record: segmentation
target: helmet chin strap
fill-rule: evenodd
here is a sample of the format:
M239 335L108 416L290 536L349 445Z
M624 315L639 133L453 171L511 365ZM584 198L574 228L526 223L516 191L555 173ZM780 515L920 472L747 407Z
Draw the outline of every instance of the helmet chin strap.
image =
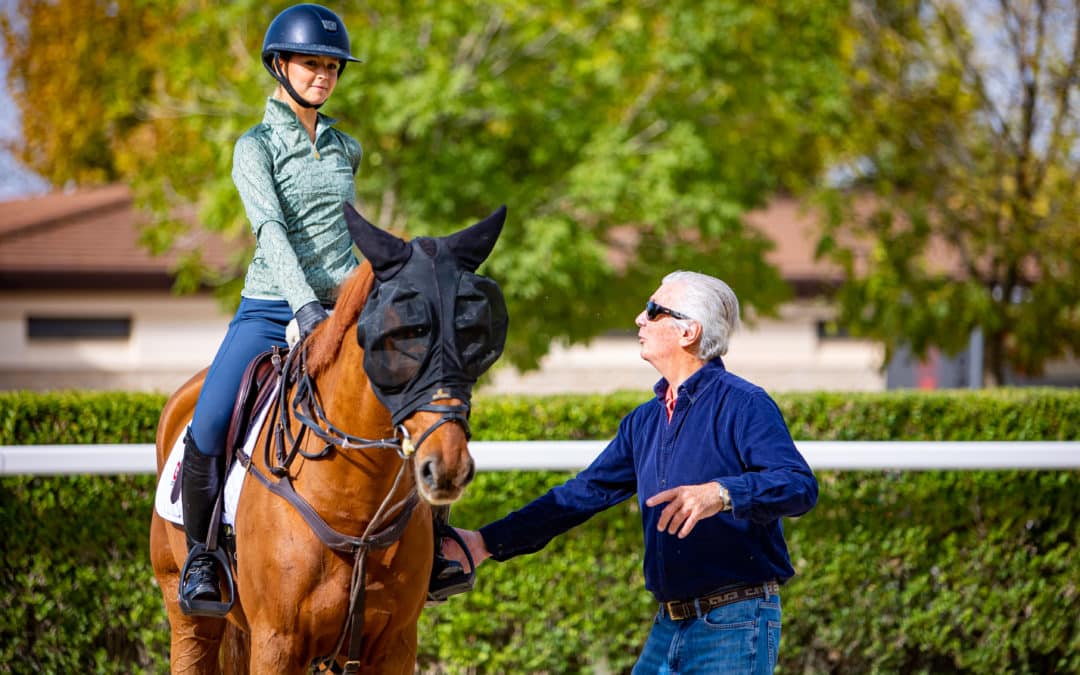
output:
M295 90L284 73L284 61L281 60L280 53L274 53L274 76L294 101L303 107L308 108L317 109L321 107L322 103L316 104L312 104L301 97Z

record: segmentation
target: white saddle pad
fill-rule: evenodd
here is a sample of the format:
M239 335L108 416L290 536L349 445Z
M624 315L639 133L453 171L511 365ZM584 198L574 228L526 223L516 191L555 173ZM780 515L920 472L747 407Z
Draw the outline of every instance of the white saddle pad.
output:
M186 429L178 438L167 459L158 484L155 497L155 507L159 515L167 520L177 524L183 524L182 499L172 502L173 489L180 472L180 467L184 451L183 440L186 434ZM246 475L246 469L237 461L229 468L224 491L224 512L221 519L225 524L233 525L241 491ZM257 415L249 430L244 446L245 454L251 455L264 419L274 396L270 396Z

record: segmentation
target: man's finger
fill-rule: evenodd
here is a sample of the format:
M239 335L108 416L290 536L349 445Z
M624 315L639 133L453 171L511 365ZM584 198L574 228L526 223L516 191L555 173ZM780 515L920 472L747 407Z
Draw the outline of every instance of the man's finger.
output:
M654 507L658 505L669 501L675 497L678 488L671 488L657 493L646 500L646 506L650 507Z
M451 537L443 537L441 545L441 554L445 557L459 561L465 560L465 553L456 540Z
M667 530L669 534L676 534L683 521L684 517L680 511L672 518L669 526Z
M683 523L679 531L678 536L681 539L686 538L690 533L696 524L697 518L692 513Z
M660 531L664 531L673 514L670 506L664 508L661 512L657 525L657 529Z

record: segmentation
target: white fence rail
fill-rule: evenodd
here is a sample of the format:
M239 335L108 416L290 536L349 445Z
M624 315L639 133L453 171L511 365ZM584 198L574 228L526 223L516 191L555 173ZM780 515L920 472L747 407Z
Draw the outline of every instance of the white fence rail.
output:
M796 441L797 446L813 468L823 470L867 470L890 469L916 470L957 469L963 470L998 469L1080 470L1080 441L1048 442L1003 441L997 442L827 441ZM153 444L65 445L0 446L0 475L129 474L150 474L155 472L155 454ZM577 470L589 464L606 445L605 441L477 441L469 444L479 471L513 470Z

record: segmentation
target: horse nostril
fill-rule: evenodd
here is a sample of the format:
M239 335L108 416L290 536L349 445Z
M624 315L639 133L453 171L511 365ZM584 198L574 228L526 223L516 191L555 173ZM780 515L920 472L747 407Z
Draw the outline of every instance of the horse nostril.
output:
M471 483L475 476L475 463L470 456L468 466L468 470L464 479L462 482L462 486L465 486Z
M420 469L420 477L424 484L430 487L434 487L436 482L434 464L435 466L435 458L430 458L421 463Z

